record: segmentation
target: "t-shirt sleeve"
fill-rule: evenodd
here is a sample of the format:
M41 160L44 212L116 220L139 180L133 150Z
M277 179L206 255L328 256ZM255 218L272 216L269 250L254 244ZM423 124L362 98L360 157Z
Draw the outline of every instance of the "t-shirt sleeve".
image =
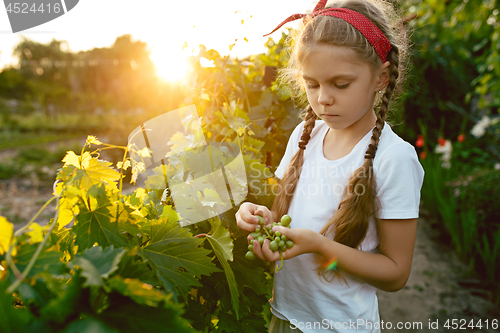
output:
M383 155L379 156L381 162L374 168L377 184L377 195L380 201L380 205L378 215L379 219L406 219L417 218L419 214L420 193L424 176L424 171L419 161L415 149L409 144L405 142L397 145L387 150Z
M278 167L275 172L275 176L281 180L284 175L286 170L293 156L298 149L298 145L300 137L302 133L304 125L304 121L299 124L296 127L293 131L290 137L286 148L285 153Z

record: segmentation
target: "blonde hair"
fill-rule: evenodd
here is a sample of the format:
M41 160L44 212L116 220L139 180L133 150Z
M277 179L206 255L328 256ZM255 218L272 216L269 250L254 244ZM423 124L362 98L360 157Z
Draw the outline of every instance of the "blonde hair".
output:
M389 40L392 47L387 56L387 60L391 63L389 69L390 81L383 94L378 108L376 125L372 132L371 141L367 149L363 165L353 172L348 181L344 194L337 211L320 230L321 234L350 247L357 248L366 236L371 215L376 219L377 207L376 185L373 172L373 161L388 112L389 103L393 97L397 86L401 84L402 59L406 58L408 46L406 30L392 23L396 15L391 5L380 1L346 0L348 1L337 1L327 6L347 8L359 12L373 22ZM304 82L300 75L300 66L316 45L329 45L349 47L355 51L361 61L369 64L373 74L382 64L380 58L364 36L356 28L338 17L318 16L307 21L303 30L292 37L294 47L290 57L288 67L280 71L279 81L289 83L297 95L303 94ZM305 123L298 150L293 157L279 185L279 189L272 210L277 212L278 216L286 214L299 179L304 159L304 150L310 139L317 118L312 108L309 104L301 114ZM326 271L319 266L318 273L326 279ZM356 190L358 185L365 189L360 195ZM345 282L344 278L337 273L337 277Z

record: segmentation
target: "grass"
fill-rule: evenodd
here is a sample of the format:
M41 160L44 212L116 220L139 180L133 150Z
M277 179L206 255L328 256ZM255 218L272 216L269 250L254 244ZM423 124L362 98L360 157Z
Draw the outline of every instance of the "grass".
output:
M57 141L72 139L83 138L82 134L75 133L71 134L66 133L62 134L35 133L6 132L8 133L0 133L0 150L9 149L16 149L21 147L37 145L46 144Z

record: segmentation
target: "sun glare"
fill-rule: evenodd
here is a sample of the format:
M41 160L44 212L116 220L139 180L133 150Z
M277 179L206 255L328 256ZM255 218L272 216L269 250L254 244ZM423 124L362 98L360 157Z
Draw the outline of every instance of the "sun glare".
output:
M182 52L178 49L159 48L155 47L151 52L150 58L155 65L157 71L157 75L163 80L170 83L181 82L185 81L189 72L190 68L186 59Z

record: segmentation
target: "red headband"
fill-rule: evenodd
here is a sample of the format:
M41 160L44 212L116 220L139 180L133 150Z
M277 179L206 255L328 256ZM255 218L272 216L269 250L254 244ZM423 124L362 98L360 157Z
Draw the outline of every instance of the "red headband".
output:
M378 27L370 20L358 12L345 8L325 8L327 0L320 0L310 15L304 14L293 14L275 28L271 33L264 35L267 36L271 34L287 23L301 18L308 17L313 18L317 16L330 16L339 18L347 22L361 32L373 47L383 63L386 61L387 55L391 47L391 43Z

